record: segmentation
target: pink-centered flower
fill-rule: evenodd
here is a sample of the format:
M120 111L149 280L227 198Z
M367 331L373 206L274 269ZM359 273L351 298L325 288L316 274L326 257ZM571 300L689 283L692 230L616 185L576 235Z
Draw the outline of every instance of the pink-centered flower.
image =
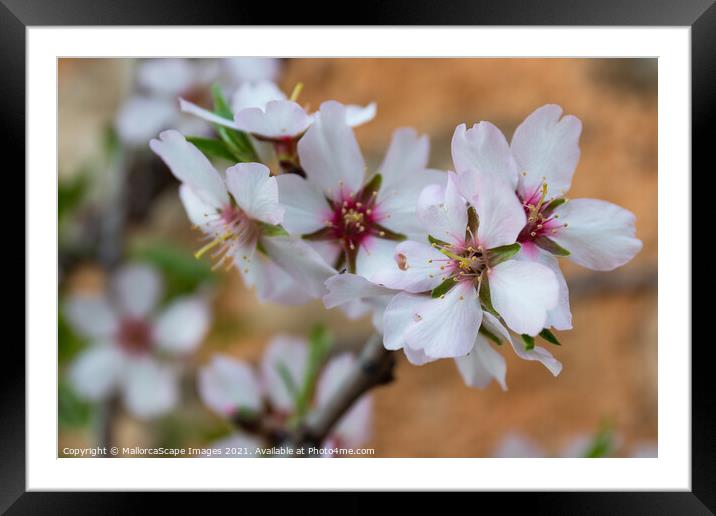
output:
M432 243L408 241L399 244L395 250L396 267L376 275L373 281L387 287L405 290L392 300L386 311L384 322L387 329L392 308L410 306L413 320L400 339L391 342L386 338L386 347L394 349L404 346L423 350L431 358L457 357L465 355L472 349L483 319L483 307L499 314L509 328L520 334L535 335L543 330L549 310L556 305L558 285L553 271L541 264L510 259L520 250L515 240L525 222L524 210L507 184L488 175L478 176L481 195L469 198L470 207L461 193L452 172L446 187L430 186L423 191L418 202L418 217L428 230Z
M223 177L204 155L178 132L169 130L150 142L151 149L162 158L175 176L182 182L179 193L189 218L206 236L208 243L196 253L197 258L209 252L217 260L215 267L223 265L238 267L247 285L255 287L260 300L265 301L296 303L324 294L325 289L323 283L334 272L311 247L299 239L290 237L278 226L283 221L284 209L279 203L276 178L272 177L268 168L258 163L241 163L228 168Z
M76 392L84 398L94 401L105 399L116 392L120 393L127 409L138 418L149 418L160 416L173 408L178 400L178 363L162 359L162 355L185 356L195 350L208 331L210 316L206 300L198 296L187 296L175 299L160 311L155 310L163 290L160 276L155 269L145 265L126 265L112 276L110 295L72 295L65 304L64 310L69 323L74 330L91 341L90 347L81 353L70 366L69 378Z
M366 165L352 130L345 120L345 107L331 100L322 104L315 122L298 143L298 154L305 178L292 174L284 174L277 178L282 206L286 208L284 226L290 234L300 235L321 249L322 256L337 269L359 274L369 279L391 259L396 242L410 236L422 234L421 224L415 219L415 203L422 188L427 185L444 183L446 175L441 172L426 169L429 146L427 136L419 137L411 128L396 131L385 159L375 174L366 179Z
M498 128L488 122L480 122L468 130L464 124L457 127L452 142L452 154L461 187L468 195L479 195L478 176L491 175L507 181L516 192L526 216L526 221L517 238L522 248L516 259L538 262L552 269L558 277L560 288L558 305L550 312L549 325L561 330L571 328L571 314L569 309L568 290L555 256L564 256L585 267L597 270L611 270L630 261L642 247L642 242L635 237L634 214L609 202L591 199L568 200L565 195L571 184L573 175L580 156L579 139L583 124L573 115L562 116L562 108L556 105L545 105L528 116L516 130L510 146Z
M277 336L271 341L264 354L257 373L250 365L230 357L215 355L208 364L200 369L198 380L198 391L203 402L213 411L223 417L233 417L241 411L252 413L268 410L275 416L285 421L296 416L299 409L297 405L297 390L303 388L307 378L309 361L308 345L304 339L286 336ZM371 432L372 398L365 394L336 425L325 442L333 446L355 448L365 443L370 437ZM343 353L330 359L318 376L310 407L319 408L325 405L355 364L355 359L350 353Z

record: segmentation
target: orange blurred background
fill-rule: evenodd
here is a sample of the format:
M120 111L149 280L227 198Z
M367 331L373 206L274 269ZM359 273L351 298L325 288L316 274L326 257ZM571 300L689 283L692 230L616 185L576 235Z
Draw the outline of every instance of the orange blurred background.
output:
M631 445L657 440L657 141L656 60L531 59L285 59L280 84L288 92L299 81L305 85L300 100L315 109L327 98L360 105L376 100L379 112L375 120L355 130L370 168L379 164L396 127L411 126L431 137L431 168L450 169L450 140L456 124L488 120L500 127L509 139L521 120L542 104L555 103L582 120L581 158L569 197L592 197L614 202L637 214L637 235L645 242L642 252L627 266L612 272L593 272L561 261L571 292L574 330L558 334L563 346L549 348L565 367L557 379L536 362L523 362L506 349L508 392L493 384L483 392L466 387L450 359L418 367L412 366L400 355L395 382L375 391L374 437L368 444L381 457L489 457L504 435L514 431L529 437L553 455L577 435L592 435L607 420L621 442L616 455L627 455ZM243 287L237 271L222 275L217 288L214 329L195 360L199 365L215 350L257 361L267 341L276 333L306 334L314 323L323 322L332 330L340 349L358 349L371 332L370 320L349 321L336 310L327 311L319 301L298 308L258 304L254 295ZM60 180L68 178L101 151L103 129L111 124L117 108L132 86L134 62L122 59L60 60L59 102ZM198 235L191 230L173 185L156 197L144 219L130 223L127 240L167 240L192 251L198 246ZM193 425L213 417L191 395L188 402L167 421L146 425L121 412L115 423L117 441L129 447L175 425ZM88 261L74 269L63 288L69 290L102 281L102 272ZM91 427L61 428L60 447L93 445L94 439ZM187 433L180 438L202 446L198 434Z

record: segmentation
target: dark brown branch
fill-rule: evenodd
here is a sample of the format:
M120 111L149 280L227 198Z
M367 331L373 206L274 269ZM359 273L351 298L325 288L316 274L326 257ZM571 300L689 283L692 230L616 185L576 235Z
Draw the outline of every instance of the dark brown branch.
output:
M393 372L395 364L394 353L383 346L382 336L375 334L366 343L353 370L344 380L340 387L326 405L310 413L296 432L292 440L295 447L308 446L320 446L335 425L360 397L375 387L389 383L393 380Z

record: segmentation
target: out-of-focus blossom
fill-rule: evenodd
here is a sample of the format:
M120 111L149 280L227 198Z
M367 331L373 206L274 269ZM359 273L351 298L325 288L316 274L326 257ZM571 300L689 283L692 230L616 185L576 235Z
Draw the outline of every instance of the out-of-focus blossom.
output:
M198 101L207 96L209 85L218 77L218 64L209 60L164 58L158 59L141 60L137 66L136 77L136 92L124 101L117 114L115 121L115 127L119 137L125 144L133 146L144 146L148 141L162 130L172 127L191 134L206 134L209 128L206 123L190 116L182 115L178 107L177 97L189 98Z
M571 438L554 454L549 453L545 448L532 439L518 432L509 432L500 440L493 453L493 457L506 458L525 458L548 457L570 458L607 457L619 456L618 450L623 450L626 457L637 458L650 458L657 457L657 444L650 442L638 442L630 446L624 446L620 436L601 432L596 435L581 434Z
M204 155L177 131L169 130L150 142L151 149L162 158L175 176L182 182L179 192L190 221L205 234L209 242L197 252L197 258L210 251L217 261L216 266L225 265L238 267L247 285L256 287L259 298L263 301L297 303L305 301L309 296L318 297L325 292L324 282L334 272L310 246L299 239L288 236L277 225L284 221L284 208L279 204L277 183L267 167L258 163L240 163L228 168L223 177Z
M254 82L266 80L271 81L276 81L279 76L281 68L281 60L276 58L254 57L238 57L236 58L229 58L220 60L224 75L231 79L235 85L250 82Z
M271 341L264 354L257 375L248 364L225 356L214 356L208 365L201 368L198 379L198 391L203 402L217 414L229 418L244 413L254 414L258 411L267 410L281 421L288 421L296 417L300 409L296 401L306 383L309 370L309 349L305 340L287 336L277 336ZM371 435L372 398L365 394L351 408L335 426L323 445L327 447L342 447L355 448L365 443ZM319 409L329 401L355 363L355 359L349 352L330 358L317 379L310 406Z
M642 242L635 237L634 214L609 202L591 199L568 200L564 197L571 184L573 175L580 156L579 141L582 125L579 119L570 115L562 117L562 108L556 105L544 105L528 116L516 130L510 146L498 128L488 122L480 122L468 130L464 124L457 127L452 140L453 161L464 192L476 196L480 194L479 176L487 175L500 178L515 190L526 215L526 221L516 240L522 245L517 260L540 263L550 268L557 276L560 286L558 304L550 311L548 325L560 330L572 328L567 285L559 269L555 256L565 256L583 266L597 270L611 270L630 261L642 247Z
M69 378L78 395L93 401L103 400L119 392L129 412L140 418L152 418L166 413L176 405L179 396L178 389L179 363L163 359L164 355L182 357L194 351L208 331L210 315L206 300L198 296L186 296L175 299L159 312L156 307L162 293L161 279L157 271L146 265L133 264L123 267L112 276L110 295L73 295L66 302L64 308L68 321L74 330L91 341L91 346L80 354L70 367Z

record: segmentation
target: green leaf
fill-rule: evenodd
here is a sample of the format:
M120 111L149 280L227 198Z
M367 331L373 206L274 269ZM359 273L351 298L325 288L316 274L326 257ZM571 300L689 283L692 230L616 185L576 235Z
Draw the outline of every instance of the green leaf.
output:
M379 237L383 239L395 241L403 241L407 239L406 235L399 233L393 231L379 224L375 224L374 227L378 232Z
M432 298L438 298L442 296L448 292L452 287L456 285L457 281L453 278L449 278L444 281L439 285L432 290L431 295Z
M501 342L500 338L490 331L486 329L484 325L482 325L479 330L479 333L486 337L492 341L497 345L502 345L502 340Z
M492 268L493 267L508 260L518 253L521 247L517 242L513 244L507 245L494 248L487 251L488 262Z
M229 104L225 98L222 91L220 86L217 84L213 84L211 90L212 96L214 104L214 113L220 116L229 120L233 120L234 116L233 112Z
M189 136L185 139L193 144L201 151L208 156L216 158L219 158L234 162L235 158L234 154L228 149L224 141L215 139L195 136Z
M75 208L79 206L85 195L88 189L89 184L88 175L86 170L81 170L78 174L71 178L58 181L58 220L60 220L67 214L71 213Z
M289 393L294 400L297 400L299 393L299 388L291 374L291 372L283 361L279 360L274 364L279 375Z
M500 316L499 314L493 306L491 300L489 282L486 276L487 275L483 275L482 280L480 285L479 296L483 308L493 315L499 318Z
M534 240L535 244L544 250L549 252L554 255L561 256L566 256L570 255L570 252L560 246L555 242L549 238L544 236L539 236Z
M333 345L333 339L330 333L324 326L319 324L313 327L309 336L309 354L308 363L302 387L296 400L297 409L299 416L303 416L308 410L320 369L328 355Z
M539 334L540 337L552 344L560 346L561 344L556 337L549 329L545 328Z
M479 226L479 219L476 210L473 206L469 206L467 211L468 217L468 225L469 231L466 231L466 238L471 236L476 238Z
M585 458L600 458L608 456L612 451L615 445L611 426L607 423L603 423L601 429L597 432L584 455Z
M234 156L234 160L238 162L258 162L258 157L251 141L246 133L220 125L214 124L217 132L229 151ZM212 88L212 93L214 104L214 113L229 120L233 120L234 115L219 86L215 84Z
M75 333L67 322L62 310L58 310L58 362L62 364L75 357L79 351L83 349L86 345L86 341Z
M261 229L262 235L270 237L277 236L289 236L288 232L280 225L274 225L262 222L260 225Z
M553 212L556 208L567 202L567 199L563 198L555 198L543 209L542 214L545 217L549 217Z
M69 384L62 380L58 383L58 421L60 426L73 428L86 426L91 422L93 409L91 404L79 398Z
M375 173L371 178L365 185L360 193L360 197L363 202L367 202L370 198L378 192L382 183L382 177L380 173Z
M526 334L521 334L521 338L523 342L525 351L530 351L535 348L535 344L534 337L530 336Z
M444 247L449 247L450 243L449 245L448 243L433 237L430 235L428 235L428 239L429 243L439 245L437 246Z

